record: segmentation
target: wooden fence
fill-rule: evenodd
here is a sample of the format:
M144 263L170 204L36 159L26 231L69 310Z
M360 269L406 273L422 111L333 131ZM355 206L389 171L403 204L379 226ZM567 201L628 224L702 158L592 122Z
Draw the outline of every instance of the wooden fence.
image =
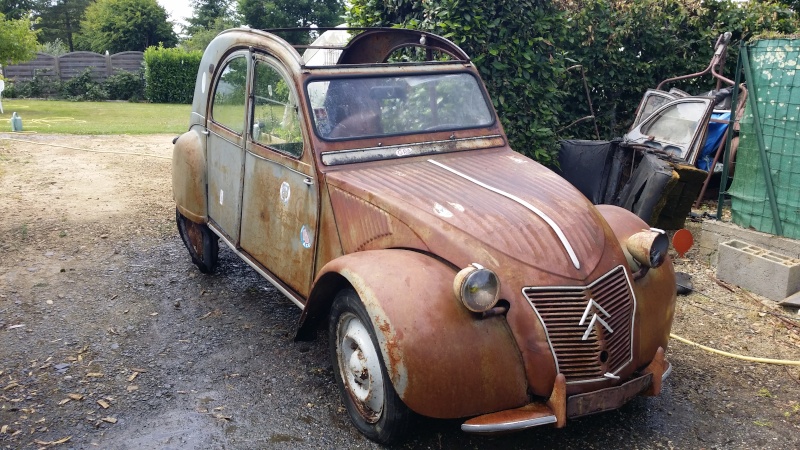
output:
M4 78L21 81L31 79L36 75L40 76L57 77L62 81L70 79L80 74L89 67L92 71L92 78L96 81L102 81L116 72L122 70L134 72L143 70L143 52L133 51L122 52L112 55L102 55L97 53L80 51L68 53L58 57L38 52L36 59L22 64L3 67Z

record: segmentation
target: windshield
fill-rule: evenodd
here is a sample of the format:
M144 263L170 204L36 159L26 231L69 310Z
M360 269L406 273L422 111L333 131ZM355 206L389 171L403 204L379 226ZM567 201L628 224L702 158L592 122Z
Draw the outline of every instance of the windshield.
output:
M439 130L452 130L487 126L493 123L494 117L476 78L466 73L451 74L417 75L377 77L342 78L310 81L307 86L308 95L314 112L314 123L318 136L333 140L407 134Z

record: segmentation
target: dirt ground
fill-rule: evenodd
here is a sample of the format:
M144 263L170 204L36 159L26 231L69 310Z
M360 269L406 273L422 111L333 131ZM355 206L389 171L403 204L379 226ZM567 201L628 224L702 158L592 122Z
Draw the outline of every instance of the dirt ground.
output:
M148 449L376 448L352 428L336 391L324 338L308 344L292 341L300 311L236 257L222 248L217 273L203 276L192 264L176 232L170 188L171 136L101 136L91 137L0 134L0 448ZM619 410L573 421L563 430L543 428L506 436L484 437L465 435L459 431L460 421L420 420L408 440L397 448L421 449L496 448L800 448L800 367L761 364L718 356L673 340L667 354L675 369L659 398L638 398ZM679 298L674 334L735 354L800 361L800 316L757 296L715 281L713 269L694 259L692 251L675 266L692 274L696 293Z

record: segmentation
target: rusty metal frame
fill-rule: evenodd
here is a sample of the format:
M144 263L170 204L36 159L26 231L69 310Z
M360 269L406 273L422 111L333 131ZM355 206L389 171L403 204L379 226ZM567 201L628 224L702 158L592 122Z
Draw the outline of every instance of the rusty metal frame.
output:
M407 47L415 47L427 49L428 60L431 60L431 51L437 50L447 54L457 61L470 61L469 56L456 44L445 38L426 31L384 27L323 27L313 28L275 28L258 30L274 34L280 37L282 33L302 31L310 32L341 31L360 32L352 37L345 46L289 44L296 49L317 49L342 50L336 65L368 64L385 63L388 57L397 49Z
M696 73L669 78L662 81L655 89L661 90L664 85L671 82L700 77L710 73L717 81L717 88L719 89L721 81L733 86L735 82L725 77L720 73L717 72L717 67L724 67L724 63L727 55L727 47L731 37L731 32L726 32L719 36L715 44L715 51L710 63L704 70Z

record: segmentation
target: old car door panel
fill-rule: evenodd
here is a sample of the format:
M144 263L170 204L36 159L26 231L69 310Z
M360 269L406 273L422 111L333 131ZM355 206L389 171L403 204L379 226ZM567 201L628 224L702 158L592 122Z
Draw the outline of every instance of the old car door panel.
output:
M695 163L699 149L703 142L713 106L713 98L693 97L680 99L667 103L658 109L623 137L625 142L641 144L652 147L656 151L662 152L691 164Z
M246 124L246 98L248 74L248 52L241 51L233 54L221 65L222 69L216 79L209 104L208 119L207 157L208 167L208 203L209 217L234 245L238 245L239 241L244 161L244 148Z
M636 115L631 130L637 125L648 118L658 109L665 104L678 98L676 95L662 91L653 89L648 89L642 99L636 111Z
M298 160L303 154L304 142L297 110L297 97L290 78L277 60L266 55L256 54L254 61L250 114L251 127L244 164L244 182L242 208L241 248L302 297L308 296L313 275L316 245L319 202L317 185L312 167Z
M315 181L310 175L290 169L272 160L248 152L245 161L245 180L242 215L241 248L302 296L307 296L312 278L317 224L318 197Z

